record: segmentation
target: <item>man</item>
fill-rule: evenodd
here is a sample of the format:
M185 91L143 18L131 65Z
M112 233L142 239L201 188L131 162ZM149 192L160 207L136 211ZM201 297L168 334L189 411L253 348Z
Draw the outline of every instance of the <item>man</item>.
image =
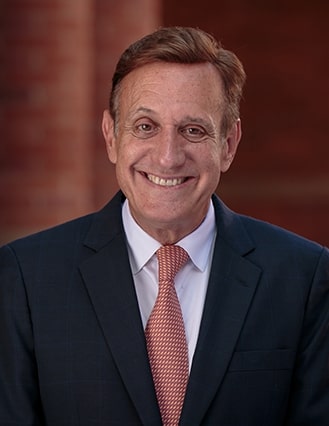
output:
M175 425L268 426L327 426L329 422L329 254L327 249L276 227L232 212L214 194L222 172L229 170L241 137L239 106L245 75L241 64L234 54L224 49L203 31L189 28L163 28L133 44L121 57L114 75L109 111L104 112L103 128L109 159L115 166L121 191L99 212L9 244L1 249L0 304L0 425ZM159 248L182 246L189 258L174 278L187 344L187 382L176 420L167 420L162 403L164 398L177 402L176 396L160 395L148 329L158 298L158 266L156 253ZM174 338L170 333L164 351Z

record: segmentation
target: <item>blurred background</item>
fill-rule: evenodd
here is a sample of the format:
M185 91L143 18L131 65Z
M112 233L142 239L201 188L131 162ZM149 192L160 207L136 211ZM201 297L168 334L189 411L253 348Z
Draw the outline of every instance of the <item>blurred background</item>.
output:
M133 41L161 26L178 25L197 26L211 33L229 49L236 53L244 64L248 77L241 113L243 128L243 139L231 170L223 178L217 192L232 209L272 222L329 246L329 78L329 20L329 2L321 0L149 0L0 0L0 243L19 237L93 211L103 206L118 189L113 166L108 162L100 127L103 110L107 107L113 69L121 52Z

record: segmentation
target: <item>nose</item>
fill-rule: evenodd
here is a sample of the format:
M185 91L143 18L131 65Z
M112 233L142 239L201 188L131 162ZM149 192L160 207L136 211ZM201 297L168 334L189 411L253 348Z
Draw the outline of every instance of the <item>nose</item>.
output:
M185 149L185 143L179 135L174 127L162 128L156 143L155 156L154 160L165 170L172 170L176 169L184 164L186 156Z

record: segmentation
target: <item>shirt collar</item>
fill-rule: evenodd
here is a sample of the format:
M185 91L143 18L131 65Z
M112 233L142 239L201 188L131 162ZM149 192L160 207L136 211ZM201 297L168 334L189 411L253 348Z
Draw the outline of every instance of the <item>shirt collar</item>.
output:
M150 259L161 245L158 241L153 238L142 229L136 222L132 216L129 207L129 203L127 199L123 203L122 214L123 224L128 244L131 265L133 274L138 273ZM205 218L198 228L178 242L177 244L186 250L195 266L201 271L205 270L210 252L212 248L216 232L216 227L213 203L210 202L207 214Z

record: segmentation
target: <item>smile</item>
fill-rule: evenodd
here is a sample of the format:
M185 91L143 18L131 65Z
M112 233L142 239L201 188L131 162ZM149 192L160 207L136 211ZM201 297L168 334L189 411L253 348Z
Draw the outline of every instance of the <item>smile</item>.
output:
M165 186L167 187L171 186L176 186L182 184L184 181L185 183L186 178L179 178L167 179L161 178L157 176L150 174L146 174L146 176L148 179L148 180L157 185L161 186Z

